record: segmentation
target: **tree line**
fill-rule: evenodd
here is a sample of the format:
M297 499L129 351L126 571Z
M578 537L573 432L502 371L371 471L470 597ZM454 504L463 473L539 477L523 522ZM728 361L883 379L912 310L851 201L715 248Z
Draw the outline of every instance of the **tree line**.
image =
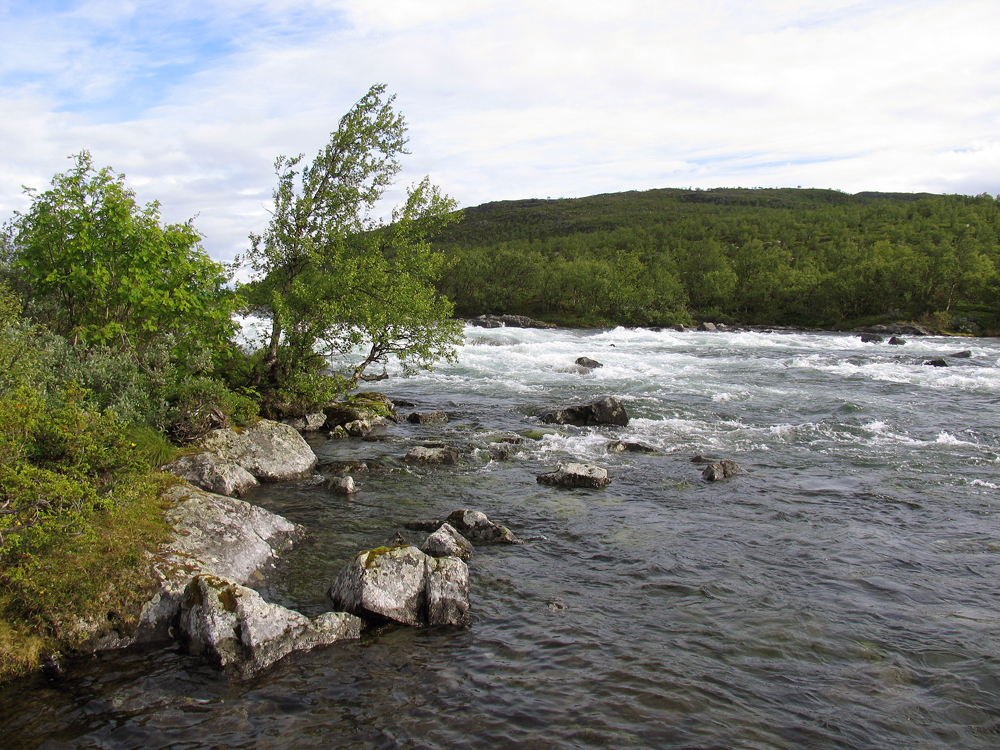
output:
M852 195L830 190L764 189L675 190L666 189L569 199L496 202L465 210L466 219L435 237L435 243L451 260L438 288L453 301L459 314L518 313L558 322L595 325L665 325L699 320L838 328L885 320L921 320L942 329L976 333L1000 329L1000 202L989 196L864 193Z

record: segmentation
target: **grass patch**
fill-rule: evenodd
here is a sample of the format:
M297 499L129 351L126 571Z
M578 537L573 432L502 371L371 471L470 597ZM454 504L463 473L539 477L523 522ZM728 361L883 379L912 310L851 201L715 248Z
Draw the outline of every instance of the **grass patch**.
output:
M83 529L51 533L43 546L23 553L0 567L0 683L25 674L37 667L40 659L54 652L71 653L85 650L94 639L115 631L126 634L134 631L141 605L152 594L154 585L150 553L165 543L172 529L162 514L166 507L161 495L174 478L148 473L117 486L115 501L109 509L94 514Z

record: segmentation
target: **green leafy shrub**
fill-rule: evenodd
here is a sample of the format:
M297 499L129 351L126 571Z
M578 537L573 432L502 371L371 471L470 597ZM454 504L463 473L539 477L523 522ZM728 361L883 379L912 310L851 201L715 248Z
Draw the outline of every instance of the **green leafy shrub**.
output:
M240 425L250 424L256 419L259 407L255 399L247 391L239 392L232 391L223 382L205 377L183 379L169 398L169 408L166 427L167 434L176 442L187 442L199 439L212 429L227 427L233 424Z

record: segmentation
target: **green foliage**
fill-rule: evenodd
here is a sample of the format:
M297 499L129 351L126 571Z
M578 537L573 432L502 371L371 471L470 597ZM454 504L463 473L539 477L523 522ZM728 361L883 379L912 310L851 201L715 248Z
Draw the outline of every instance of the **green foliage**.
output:
M916 319L939 312L975 317L980 331L1000 328L1000 204L989 196L945 196L782 189L772 190L727 189L689 191L668 189L600 195L577 199L507 201L465 209L465 218L436 236L435 243L452 260L438 287L455 302L458 314L519 313L551 320L590 324L662 325L691 319L836 326L859 320Z
M33 203L26 213L18 213L4 231L7 261L32 303L31 315L53 331L78 343L107 345L117 350L142 351L166 334L175 333L174 348L180 354L225 343L233 329L231 315L236 301L224 287L229 275L200 248L200 236L190 223L161 226L157 202L139 207L132 192L110 168L95 169L88 151L80 152L71 171L54 176L51 189L39 194L29 190Z
M271 404L293 409L324 402L364 380L381 378L366 374L367 368L396 357L407 370L429 367L435 360L452 357L460 327L450 319L452 305L433 288L443 269L445 259L428 244L427 237L454 219L455 204L426 179L409 190L406 202L396 210L388 227L372 218L373 210L400 169L399 157L406 152L405 121L393 108L394 97L384 98L385 86L376 85L346 114L310 166L303 163L303 156L277 158L275 166L278 179L271 221L263 235L252 235L248 258L255 275L252 283L243 289L251 311L269 321L270 330L248 381Z
M188 442L202 437L211 429L228 427L234 424L240 426L250 424L257 419L259 408L257 401L245 391L237 392L229 390L223 382L206 377L185 378L179 383L169 398L170 407L167 422L167 434L177 442Z

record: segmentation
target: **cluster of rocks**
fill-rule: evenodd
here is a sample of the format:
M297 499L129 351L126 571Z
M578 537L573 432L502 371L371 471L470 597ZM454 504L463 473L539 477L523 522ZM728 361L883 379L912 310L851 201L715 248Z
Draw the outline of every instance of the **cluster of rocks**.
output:
M468 324L474 326L488 328L511 327L543 329L548 329L555 328L555 325L538 321L522 315L498 315L486 314L467 320Z
M468 563L475 544L520 544L509 528L492 521L480 511L464 509L454 511L443 521L406 523L407 529L432 532L421 546L411 545L399 536L384 546L359 552L340 572L328 592L328 596L338 610L352 614L373 625L388 623L422 627L445 626L467 626L471 623L469 595L470 588Z

